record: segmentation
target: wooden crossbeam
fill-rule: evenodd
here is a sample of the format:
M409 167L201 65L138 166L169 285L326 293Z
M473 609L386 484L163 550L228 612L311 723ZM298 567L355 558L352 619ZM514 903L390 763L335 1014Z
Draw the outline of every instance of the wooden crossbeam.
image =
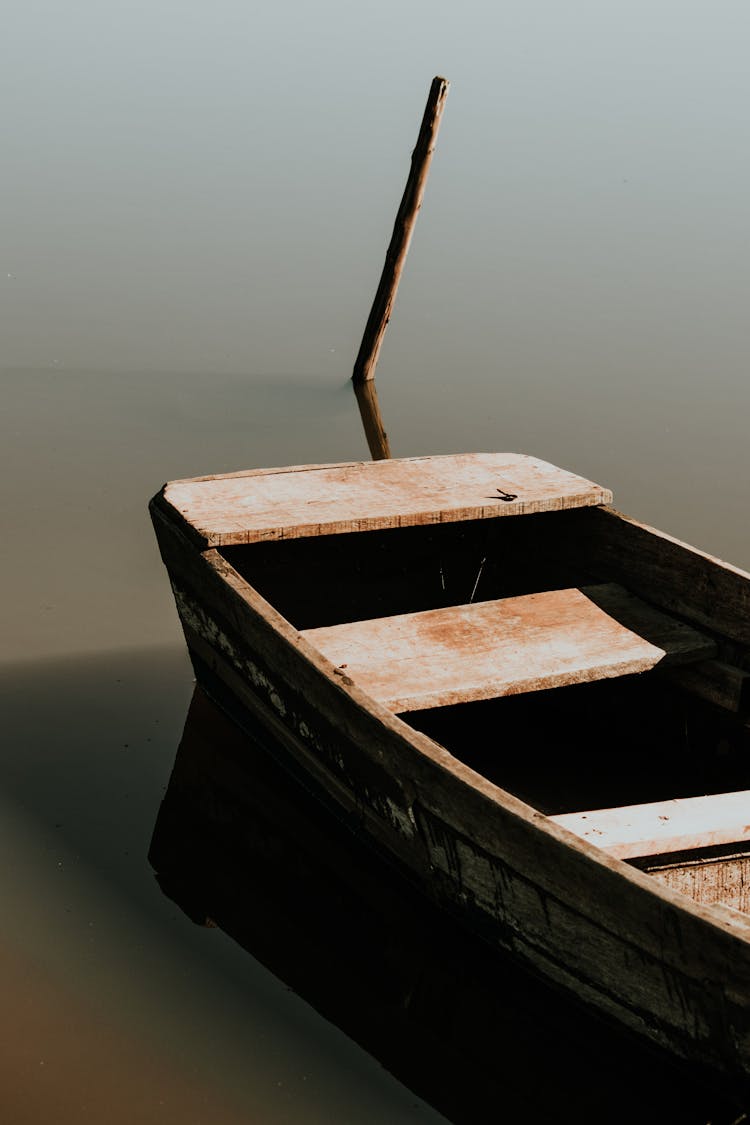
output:
M617 585L607 584L579 589L565 589L307 630L301 635L365 691L396 713L550 688L646 671L665 661L705 660L716 654L714 642L683 623L653 609Z
M549 818L618 858L631 858L697 849L750 840L750 791L741 791L677 799L654 803L556 815Z

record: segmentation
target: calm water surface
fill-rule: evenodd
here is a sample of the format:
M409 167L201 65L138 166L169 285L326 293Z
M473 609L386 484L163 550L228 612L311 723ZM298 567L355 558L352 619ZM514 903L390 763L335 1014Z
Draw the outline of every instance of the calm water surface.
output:
M430 81L441 73L452 82L427 192L378 369L380 401L394 456L508 448L542 457L613 488L616 506L745 568L750 568L747 297L750 281L748 9L740 3L407 4L246 5L54 3L34 0L5 20L0 74L4 160L0 452L3 749L0 760L3 932L0 971L6 1021L0 1063L0 1119L10 1125L79 1122L423 1123L450 1120L400 1080L237 940L194 924L158 887L146 855L193 695L192 676L147 512L148 501L166 479L253 467L369 457L349 377L375 289ZM511 1062L537 1086L555 1070L526 1029ZM726 1105L695 1096L692 1121L731 1120ZM632 1082L643 1080L647 1065L633 1055ZM617 1098L616 1072L599 1093ZM578 1119L601 1120L586 1103ZM528 1120L548 1119L530 1102Z

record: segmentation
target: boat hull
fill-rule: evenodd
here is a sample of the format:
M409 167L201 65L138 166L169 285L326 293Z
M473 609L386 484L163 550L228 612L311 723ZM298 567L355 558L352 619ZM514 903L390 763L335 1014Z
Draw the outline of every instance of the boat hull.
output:
M746 1091L750 1078L750 924L739 912L706 909L644 873L597 850L461 763L436 743L363 695L342 671L324 667L300 636L216 550L198 550L175 524L154 511L154 523L198 683L241 725L267 730L273 753L340 821L410 879L419 891L497 948L505 950L572 997L723 1083Z

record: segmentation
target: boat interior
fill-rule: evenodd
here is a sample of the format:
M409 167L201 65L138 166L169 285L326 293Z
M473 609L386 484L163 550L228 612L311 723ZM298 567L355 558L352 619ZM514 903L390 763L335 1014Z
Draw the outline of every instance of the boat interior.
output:
M585 838L701 900L750 912L750 750L745 683L750 666L744 645L715 625L706 609L677 613L649 584L650 567L640 568L606 540L606 523L594 507L575 510L296 538L220 547L225 559L313 645L413 728L424 732L471 768ZM499 651L496 636L505 631L509 644Z

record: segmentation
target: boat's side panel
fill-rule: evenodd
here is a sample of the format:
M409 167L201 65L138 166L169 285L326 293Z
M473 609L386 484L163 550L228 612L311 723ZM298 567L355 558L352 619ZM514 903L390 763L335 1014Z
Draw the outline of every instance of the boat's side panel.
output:
M341 671L338 676L269 608L215 551L201 555L155 513L155 524L197 673L209 689L216 687L260 718L283 743L290 765L333 805L338 814L408 871L425 892L467 919L475 928L584 1000L684 1057L740 1077L750 1072L750 1030L746 1020L750 997L750 923L742 917L716 922L708 911L657 885L647 876L601 854L472 773L435 744L366 699Z
M572 559L583 560L595 573L606 575L606 580L619 582L632 592L660 606L743 646L750 646L750 574L613 509L603 507L570 514L570 534L559 547Z

